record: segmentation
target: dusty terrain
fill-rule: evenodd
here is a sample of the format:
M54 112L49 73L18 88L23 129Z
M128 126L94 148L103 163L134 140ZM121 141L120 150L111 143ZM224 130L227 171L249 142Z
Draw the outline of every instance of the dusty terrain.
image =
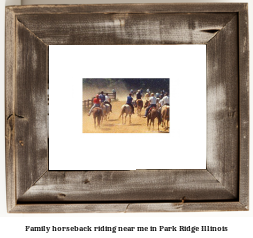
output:
M125 101L113 101L112 104L112 112L109 117L108 121L103 120L102 125L98 128L95 129L94 126L93 116L88 116L88 112L83 112L83 133L158 133L167 132L168 134L168 130L165 130L160 124L158 132L158 123L156 118L155 121L154 131L152 127L149 131L147 125L147 121L144 117L139 117L137 114L136 107L135 110L135 114L131 116L131 124L129 124L129 119L127 116L126 124L122 124L122 120L119 116L121 111L121 106L124 105ZM141 114L143 116L145 112L145 110L143 107Z

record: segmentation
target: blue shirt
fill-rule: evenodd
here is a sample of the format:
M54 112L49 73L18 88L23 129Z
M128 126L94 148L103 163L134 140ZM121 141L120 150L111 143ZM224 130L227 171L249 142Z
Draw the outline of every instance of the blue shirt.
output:
M130 104L131 104L133 99L131 96L128 96L127 98L127 102L125 103Z
M99 97L101 100L101 102L104 102L105 100L105 95L101 94L100 93Z

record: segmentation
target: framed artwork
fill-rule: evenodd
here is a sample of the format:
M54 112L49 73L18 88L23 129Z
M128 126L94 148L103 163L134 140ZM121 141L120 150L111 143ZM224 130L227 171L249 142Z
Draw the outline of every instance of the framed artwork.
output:
M202 3L200 4L128 4L96 5L60 5L18 6L6 7L6 107L5 111L6 129L6 170L7 192L7 210L12 213L83 212L142 212L247 211L249 202L249 61L248 22L248 5L240 3ZM206 169L178 169L116 170L49 170L49 136L48 109L49 67L49 46L54 45L186 45L197 44L206 45ZM67 138L61 147L63 151L71 138ZM180 147L184 150L184 142Z

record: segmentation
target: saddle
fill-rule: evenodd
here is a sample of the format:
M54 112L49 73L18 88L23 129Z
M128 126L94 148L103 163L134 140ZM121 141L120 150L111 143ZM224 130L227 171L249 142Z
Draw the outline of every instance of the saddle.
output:
M156 106L152 106L149 110L148 113L152 113L151 112L152 109L156 109Z

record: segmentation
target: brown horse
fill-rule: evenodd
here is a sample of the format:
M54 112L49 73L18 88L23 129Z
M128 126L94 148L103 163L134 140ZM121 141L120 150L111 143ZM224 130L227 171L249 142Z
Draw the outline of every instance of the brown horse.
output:
M126 104L124 104L121 108L121 113L119 117L119 118L122 117L122 124L124 124L123 121L123 116L125 113L125 125L126 123L126 117L129 116L129 124L131 124L131 120L132 110L131 106L130 106Z
M93 113L94 125L95 129L97 126L100 127L101 120L103 119L102 117L103 113L102 112L102 108L98 107L94 107L92 113Z
M170 119L170 106L166 105L164 105L161 110L162 119L163 123L163 128L164 126L166 130L167 129L169 128L168 123ZM165 123L166 121L166 125L165 127Z
M141 116L141 111L143 107L143 103L142 99L138 99L136 100L137 114L139 116Z
M151 103L147 100L146 99L144 106L144 108L148 107L150 104Z
M154 107L152 107L149 111L147 117L147 126L149 130L151 126L152 123L153 127L153 131L154 129L154 123L156 117L158 121L158 132L159 130L159 125L161 124L160 117L158 110Z

